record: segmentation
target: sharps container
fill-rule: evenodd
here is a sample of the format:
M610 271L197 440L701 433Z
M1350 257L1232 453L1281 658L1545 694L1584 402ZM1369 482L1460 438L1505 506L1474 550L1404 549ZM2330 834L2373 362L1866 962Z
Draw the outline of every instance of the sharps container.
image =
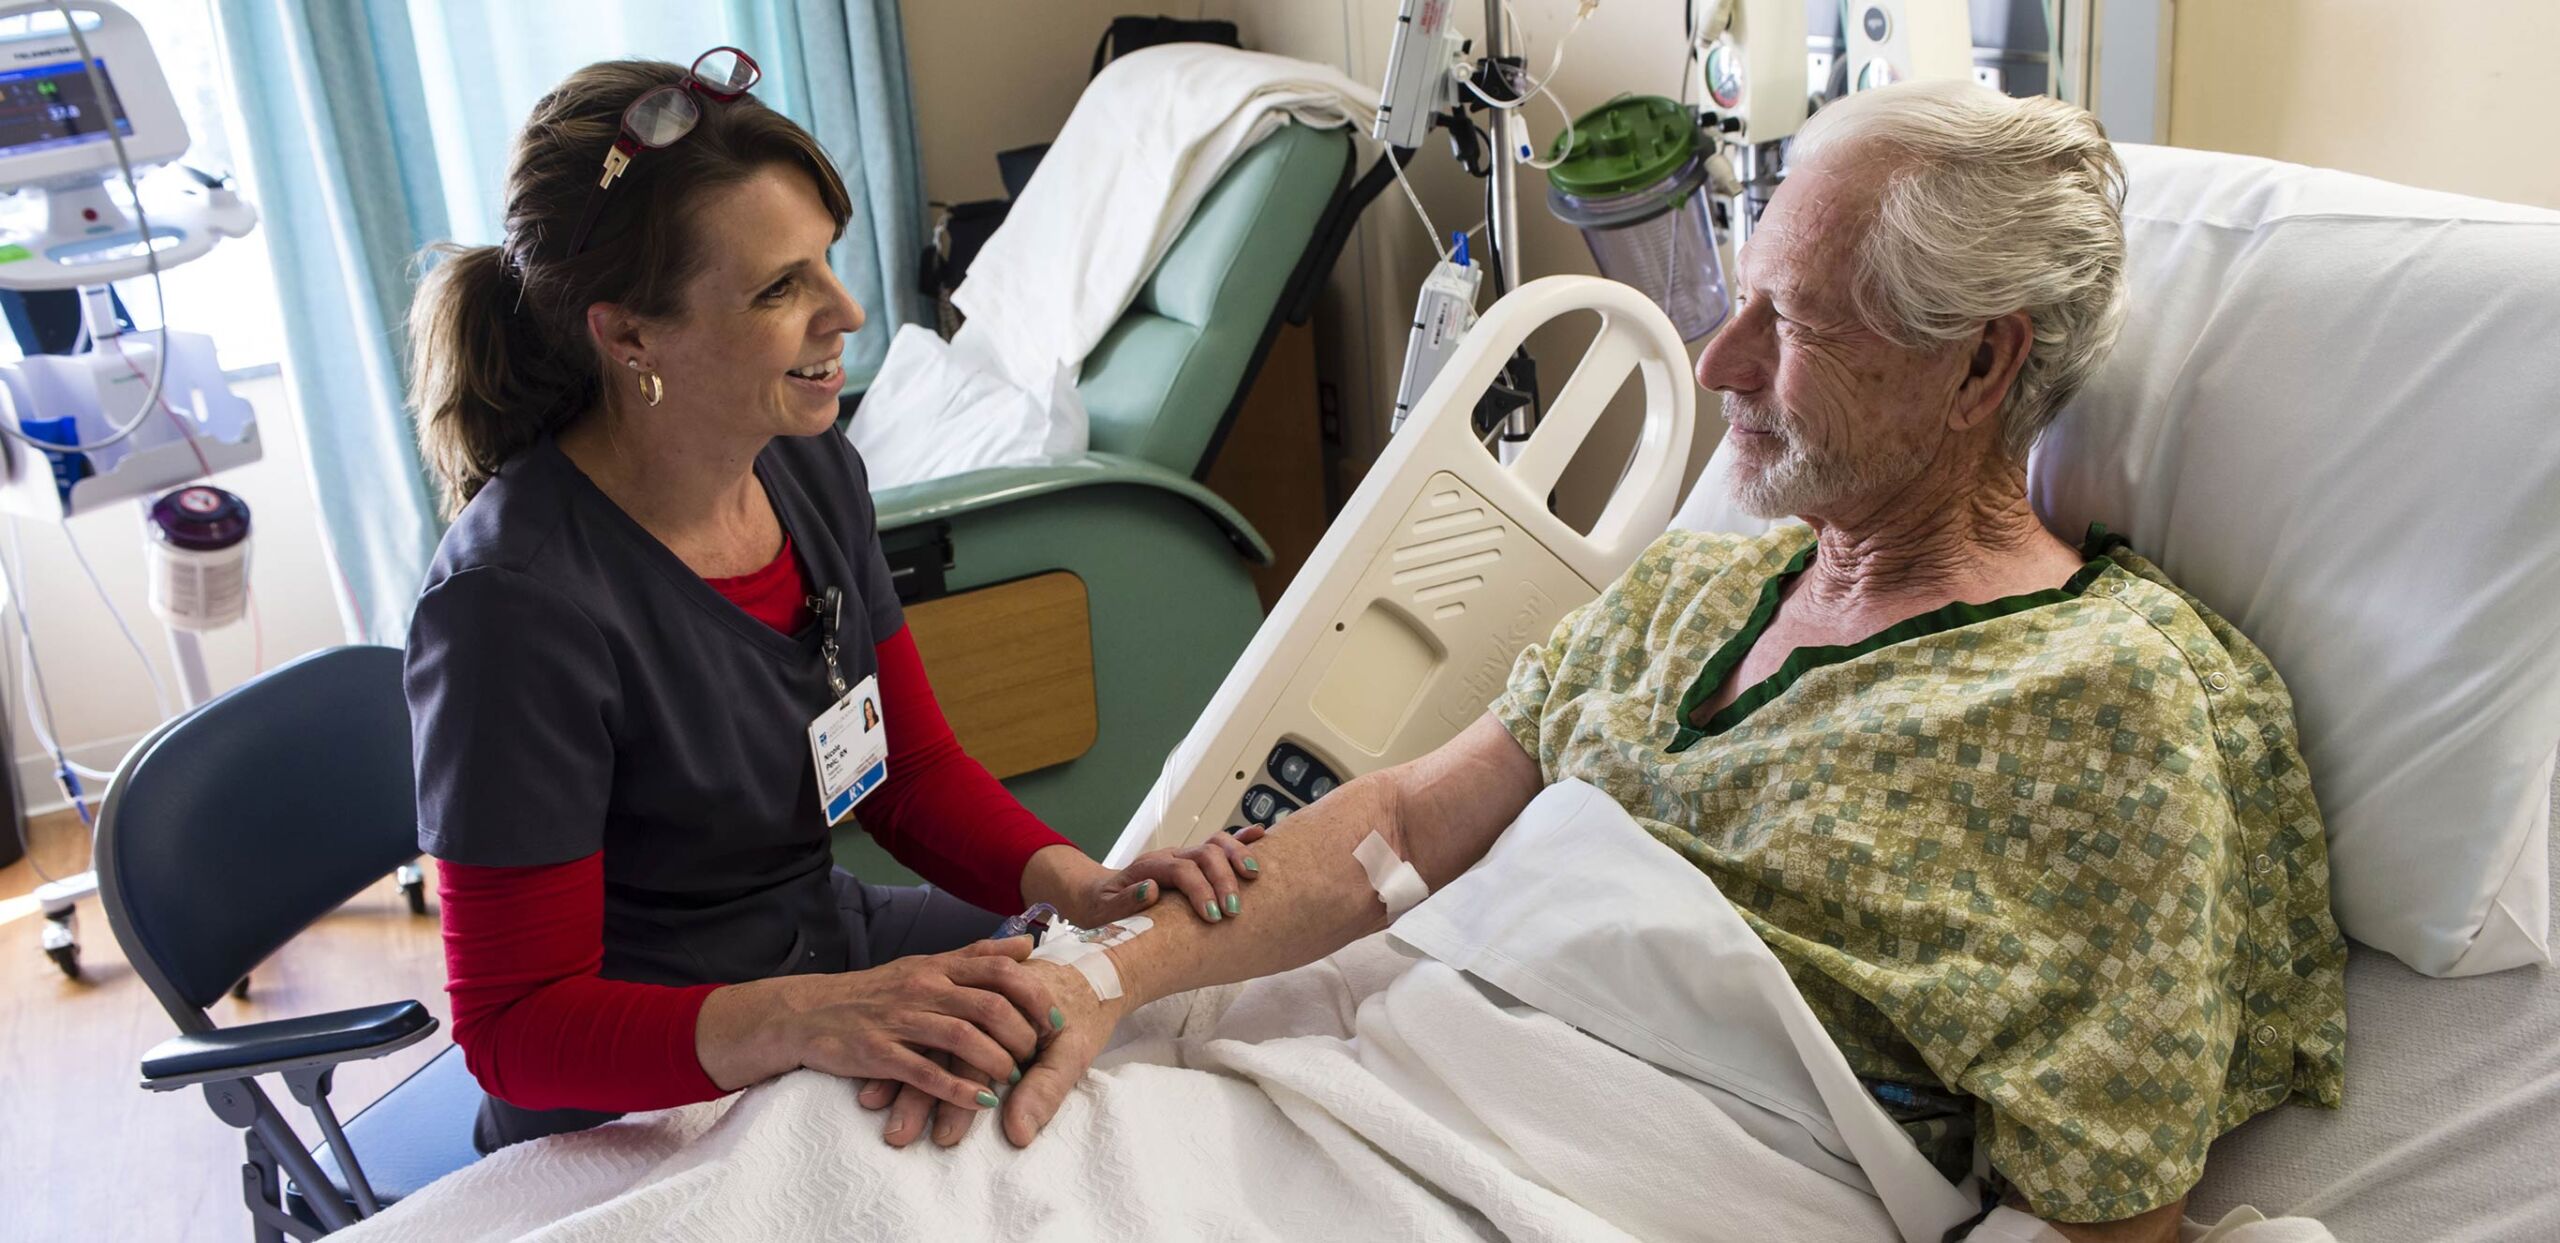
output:
M155 614L173 629L196 631L214 630L241 619L247 604L247 562L250 510L239 497L219 488L197 485L178 489L158 499L148 512L151 541L150 604Z
M1551 212L1580 231L1603 276L1635 287L1664 309L1685 341L1695 341L1716 329L1730 309L1713 221L1707 167L1710 150L1688 110L1661 96L1623 96L1581 116L1550 152L1549 201Z

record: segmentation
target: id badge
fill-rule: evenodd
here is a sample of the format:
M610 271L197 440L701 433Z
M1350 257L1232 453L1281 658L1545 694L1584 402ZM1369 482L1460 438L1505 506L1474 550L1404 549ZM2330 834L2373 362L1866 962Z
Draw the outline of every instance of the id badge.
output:
M815 719L809 729L820 803L829 826L840 824L863 798L878 788L887 774L885 729L876 676L867 677Z

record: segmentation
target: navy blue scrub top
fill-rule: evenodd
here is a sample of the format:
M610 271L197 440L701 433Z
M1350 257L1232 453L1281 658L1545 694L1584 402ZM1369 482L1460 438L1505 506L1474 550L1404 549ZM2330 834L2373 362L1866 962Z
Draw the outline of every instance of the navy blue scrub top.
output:
M604 977L658 984L729 983L795 972L847 970L851 952L831 887L830 835L818 805L806 727L835 699L820 652L822 618L787 637L734 606L608 498L548 438L506 463L444 536L409 630L406 667L422 850L444 860L483 866L551 865L605 852ZM877 535L865 468L841 435L775 439L755 463L813 595L843 590L838 656L849 686L876 672L875 644L904 625Z

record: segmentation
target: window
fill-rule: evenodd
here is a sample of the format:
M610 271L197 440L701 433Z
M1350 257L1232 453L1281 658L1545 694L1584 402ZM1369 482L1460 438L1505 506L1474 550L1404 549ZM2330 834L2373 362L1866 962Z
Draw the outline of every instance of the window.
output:
M513 138L535 102L575 69L599 60L634 56L687 64L712 45L752 41L734 28L730 7L693 0L620 0L614 5L561 6L556 12L526 5L520 0L415 0L408 6L451 237L468 245L499 241L503 212L503 181Z
M284 329L268 256L264 219L246 238L226 239L197 260L163 271L160 278L167 300L168 326L213 337L224 368L234 373L275 367L284 357ZM117 0L141 22L189 130L190 146L180 162L211 171L238 174L241 163L229 123L233 113L209 0ZM115 289L136 325L147 329L162 326L163 314L148 276L118 282ZM14 336L0 330L0 362L20 357ZM47 24L47 14L12 22Z

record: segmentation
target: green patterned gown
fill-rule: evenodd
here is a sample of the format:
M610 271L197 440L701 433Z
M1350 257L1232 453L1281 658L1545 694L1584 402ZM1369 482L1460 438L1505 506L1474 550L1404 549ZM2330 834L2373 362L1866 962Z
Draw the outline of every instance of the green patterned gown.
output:
M1786 580L1813 557L1811 529L1790 523L1760 537L1674 532L1657 541L1618 582L1522 655L1493 710L1551 781L1578 777L1610 793L1642 826L1705 871L1773 950L1859 1075L1942 1167L1959 1174L1980 1156L2044 1218L2113 1221L2177 1200L2196 1182L2213 1138L2290 1097L2335 1107L2343 1081L2343 940L2330 914L2324 832L2298 746L2289 694L2257 647L2118 543L2059 589L1937 610L1848 647L1805 649L1696 729L1685 723L1764 631Z

